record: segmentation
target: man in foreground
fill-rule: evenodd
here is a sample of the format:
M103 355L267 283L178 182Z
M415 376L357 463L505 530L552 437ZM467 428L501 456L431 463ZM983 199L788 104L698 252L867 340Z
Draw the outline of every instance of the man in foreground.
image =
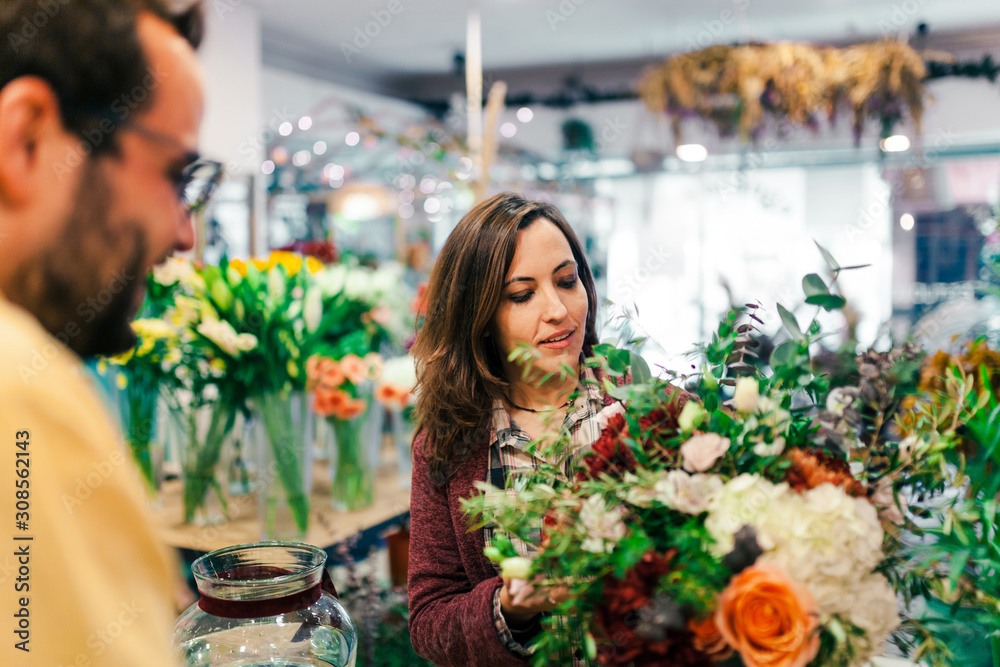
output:
M154 533L141 483L122 447L121 435L82 369L81 357L125 351L135 342L129 323L142 302L146 271L175 251L192 247L191 212L206 201L218 177L218 164L199 161L196 149L203 102L201 76L195 53L202 27L200 6L174 16L160 0L4 0L0 7L0 471L0 665L15 667L156 667L173 665L168 638L174 619L175 563Z

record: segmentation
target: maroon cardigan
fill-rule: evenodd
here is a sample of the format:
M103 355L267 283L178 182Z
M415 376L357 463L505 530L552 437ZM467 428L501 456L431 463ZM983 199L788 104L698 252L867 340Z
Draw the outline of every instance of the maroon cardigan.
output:
M428 432L420 431L413 444L413 463L411 497L411 529L408 572L409 622L412 645L418 654L442 667L518 667L530 665L529 661L510 652L500 639L493 616L494 594L503 582L484 553L485 540L483 528L468 532L468 519L461 509L460 500L477 493L473 483L488 480L489 442L483 442L468 461L462 465L444 487L435 486L429 478L427 461L424 450ZM613 404L614 398L605 395L605 405Z

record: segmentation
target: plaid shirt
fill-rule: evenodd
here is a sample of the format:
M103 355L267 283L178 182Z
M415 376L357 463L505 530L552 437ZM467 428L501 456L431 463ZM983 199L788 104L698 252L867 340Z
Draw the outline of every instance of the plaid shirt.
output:
M548 457L542 452L529 453L524 449L532 440L512 419L501 401L495 401L492 410L493 416L490 437L490 462L487 482L500 491L490 491L487 495L499 493L512 496L518 491L517 472L537 470L542 463L563 466L563 472L568 478L580 454L590 448L600 435L596 416L605 406L605 398L592 369L584 368L583 379L585 391L580 393L564 418L562 429L572 435L573 455L561 462ZM506 647L517 656L528 657L531 651L515 640L501 612L500 601L500 588L494 596L494 619L499 634ZM530 556L536 553L541 536L541 525L529 543L507 534L519 556ZM494 528L486 525L484 532L486 545L491 546L496 532ZM574 659L573 664L587 664ZM499 566L493 564L499 574Z

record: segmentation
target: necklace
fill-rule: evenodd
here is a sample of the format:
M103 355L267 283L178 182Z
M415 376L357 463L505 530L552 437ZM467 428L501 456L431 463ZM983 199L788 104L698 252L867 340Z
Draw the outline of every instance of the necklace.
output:
M568 407L572 402L572 397L560 406L553 408L542 410L527 408L518 405L514 403L508 399L509 404L513 407L519 410L531 413L535 413L546 412L552 410L559 410Z

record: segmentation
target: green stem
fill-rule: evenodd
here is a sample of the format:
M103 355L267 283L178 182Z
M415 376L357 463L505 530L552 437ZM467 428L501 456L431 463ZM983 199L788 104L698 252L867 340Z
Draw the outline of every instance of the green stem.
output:
M297 530L304 535L308 529L309 501L303 477L304 440L296 431L289 398L276 392L269 392L260 397L260 405L262 418L271 449L278 478L281 482ZM267 534L274 535L276 507L272 509L270 496L265 528Z
M140 472L150 494L155 495L157 491L157 478L151 445L155 428L158 388L158 383L135 373L122 393L121 399L124 403L123 409L126 426L126 439L132 457Z
M332 498L337 505L349 511L370 506L373 500L373 480L364 445L364 427L368 417L368 413L350 421L332 418L328 420L335 434L336 452L335 468L331 492Z
M206 494L209 488L215 488L225 511L226 507L224 495L215 478L215 470L221 455L223 443L227 434L231 431L235 423L236 411L221 401L212 408L211 421L203 443L198 443L196 423L196 409L192 407L187 414L188 452L185 453L185 473L183 499L185 522L191 522L197 510L204 506Z

